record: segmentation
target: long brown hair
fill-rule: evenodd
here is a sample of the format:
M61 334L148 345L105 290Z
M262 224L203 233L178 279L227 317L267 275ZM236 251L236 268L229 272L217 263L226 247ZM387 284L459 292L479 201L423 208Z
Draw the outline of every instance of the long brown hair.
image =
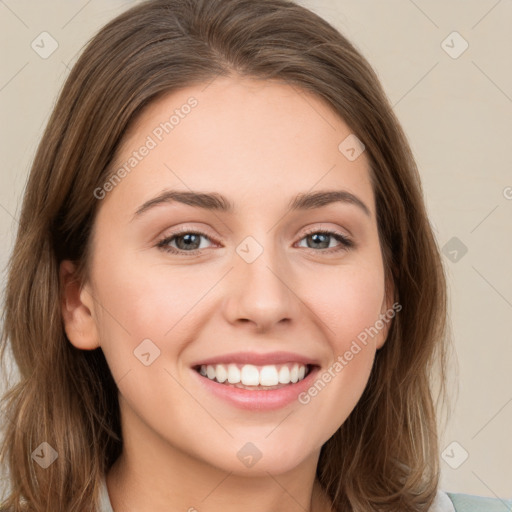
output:
M210 82L218 76L238 75L283 81L325 100L365 145L376 203L378 228L385 268L402 309L392 322L385 345L379 350L364 394L346 421L322 447L316 476L332 501L334 511L426 511L433 501L439 480L435 392L430 380L434 375L444 392L446 356L446 283L440 253L427 217L417 167L405 136L374 71L354 46L325 20L289 0L151 0L130 9L106 25L89 43L68 76L40 143L26 187L15 246L9 263L1 347L2 362L6 368L5 351L10 345L21 379L3 396L4 434L0 457L9 469L11 490L3 506L10 511L30 510L79 512L95 510L100 481L122 451L117 388L101 349L82 352L69 343L62 324L58 268L64 258L78 262L82 278L88 275L90 233L99 204L93 192L107 180L117 148L143 108L162 95L190 85ZM46 470L34 463L32 454L45 441L59 456Z

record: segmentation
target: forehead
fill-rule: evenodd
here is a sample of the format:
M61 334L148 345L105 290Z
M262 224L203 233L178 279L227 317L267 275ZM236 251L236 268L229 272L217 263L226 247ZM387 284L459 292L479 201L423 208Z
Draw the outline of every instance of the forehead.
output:
M352 136L350 126L322 99L293 85L275 81L228 77L220 77L209 83L187 87L163 96L146 107L127 133L117 154L113 168L125 166L134 153L145 146L152 148L144 156L135 162L127 177L116 187L115 194L147 199L152 194L166 188L201 191L220 191L236 203L252 199L283 202L300 192L329 188L343 188L364 197L367 205L373 210L373 196L370 183L368 162L364 152L351 162L340 149L340 143Z

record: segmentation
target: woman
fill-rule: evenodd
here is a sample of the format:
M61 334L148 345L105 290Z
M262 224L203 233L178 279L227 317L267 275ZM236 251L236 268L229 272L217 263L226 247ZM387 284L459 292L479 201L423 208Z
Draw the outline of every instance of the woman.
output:
M2 456L9 466L13 486L3 510L247 510L424 511L457 510L460 497L440 491L433 374L444 386L446 305L445 282L439 253L426 213L418 174L408 143L371 67L344 37L312 12L284 0L157 0L140 4L112 21L93 38L70 73L37 152L26 191L8 279L2 352L9 341L22 379L4 398L7 418Z

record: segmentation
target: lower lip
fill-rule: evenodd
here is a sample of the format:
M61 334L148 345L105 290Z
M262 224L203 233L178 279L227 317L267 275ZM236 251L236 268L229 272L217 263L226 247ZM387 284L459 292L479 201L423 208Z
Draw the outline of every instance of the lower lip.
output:
M304 379L294 384L290 384L275 390L249 390L218 383L203 376L193 368L192 370L206 390L223 399L238 408L248 410L276 410L284 407L297 400L299 395L307 390L311 385L320 369L318 366L314 366Z

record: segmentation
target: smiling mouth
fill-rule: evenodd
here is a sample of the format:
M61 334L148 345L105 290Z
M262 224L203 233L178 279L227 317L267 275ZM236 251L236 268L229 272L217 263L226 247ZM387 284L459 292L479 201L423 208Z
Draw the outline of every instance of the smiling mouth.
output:
M227 364L199 365L192 368L203 377L219 384L240 389L255 390L274 390L293 385L305 379L309 374L317 365L297 363L292 363L258 366L246 364L225 363Z

